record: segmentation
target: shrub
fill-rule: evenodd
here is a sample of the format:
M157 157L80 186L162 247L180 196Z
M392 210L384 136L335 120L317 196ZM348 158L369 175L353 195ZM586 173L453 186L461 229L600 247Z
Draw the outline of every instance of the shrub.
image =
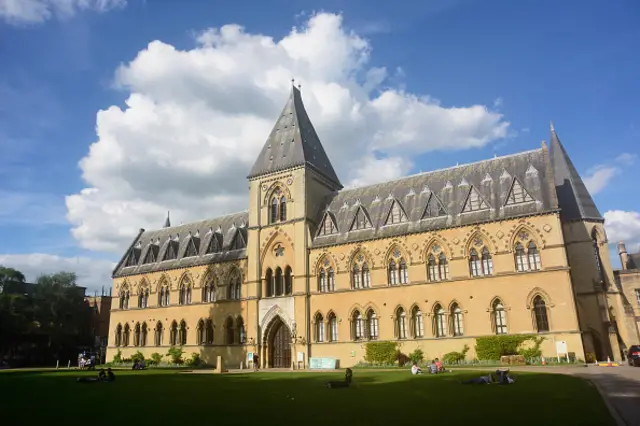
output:
M370 342L365 345L365 360L373 364L392 364L396 361L397 353L397 346L396 342Z
M157 353L152 353L151 356L150 364L153 365L159 365L161 362L163 357L161 354Z
M469 346L465 344L461 352L457 352L453 351L448 353L443 356L443 362L446 364L457 364L465 360L467 352L470 350Z
M534 341L534 346L531 351L535 350L540 351L540 345L545 338L527 335L499 335L495 336L480 337L476 339L476 350L477 358L481 360L500 360L500 356L518 355L521 344L527 341ZM522 349L528 351L530 349Z
M424 359L424 354L422 350L418 348L409 354L409 359L410 359L412 363L421 364Z
M405 354L398 350L396 353L396 360L399 366L401 367L405 365L410 361L409 357Z
M140 362L144 362L144 355L139 351L138 351L133 355L132 355L131 359L133 363L140 361Z
M122 354L120 349L119 348L113 358L113 362L116 363L121 363L122 361Z
M533 337L523 342L522 342L521 346L527 343L531 343L526 347L520 347L518 350L518 354L524 356L525 359L538 358L542 356L542 352L540 348L543 341L544 341L544 337Z
M171 346L167 352L167 356L169 356L171 363L178 365L185 363L181 356L185 353L184 352L181 347Z
M585 356L585 361L588 363L592 363L596 362L596 354L593 352L587 352Z
M200 354L195 352L193 354L192 352L191 358L188 359L186 363L190 366L199 366L201 363Z

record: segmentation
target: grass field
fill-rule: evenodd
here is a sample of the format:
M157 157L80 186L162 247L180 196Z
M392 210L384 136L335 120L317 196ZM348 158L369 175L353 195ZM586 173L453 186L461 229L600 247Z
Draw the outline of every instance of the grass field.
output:
M328 389L323 385L327 380L342 379L342 373L255 373L222 375L181 373L169 370L134 371L116 371L117 381L112 383L76 383L75 378L81 376L96 376L94 372L60 371L0 371L1 406L4 419L15 419L13 424L162 425L208 424L224 425L344 425L464 424L469 425L500 424L535 425L615 425L596 389L590 383L574 377L551 374L517 373L515 385L462 385L458 382L482 373L469 371L449 373L435 376L411 376L409 372L354 372L354 385L346 389Z

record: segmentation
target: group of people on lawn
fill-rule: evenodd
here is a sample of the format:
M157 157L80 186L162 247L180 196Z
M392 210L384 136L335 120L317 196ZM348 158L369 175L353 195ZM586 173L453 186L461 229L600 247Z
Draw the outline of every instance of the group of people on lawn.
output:
M431 374L435 374L440 373L445 371L444 367L441 361L437 358L435 358L428 367L428 372ZM423 370L418 366L416 362L413 362L411 369L411 373L414 375L423 374Z

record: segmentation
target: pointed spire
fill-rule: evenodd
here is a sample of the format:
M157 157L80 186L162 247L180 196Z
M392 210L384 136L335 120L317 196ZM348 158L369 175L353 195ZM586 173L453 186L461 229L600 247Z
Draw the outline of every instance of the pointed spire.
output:
M171 227L170 218L170 213L168 210L167 215L163 228L167 228Z
M550 154L551 164L553 169L554 179L561 215L566 220L589 219L602 221L603 219L585 185L560 141L557 135L552 122L550 123Z
M292 80L290 96L277 121L254 164L248 177L251 178L300 166L306 166L312 168L335 185L340 190L342 186L313 126L308 116L302 101L300 90L294 85L296 81Z

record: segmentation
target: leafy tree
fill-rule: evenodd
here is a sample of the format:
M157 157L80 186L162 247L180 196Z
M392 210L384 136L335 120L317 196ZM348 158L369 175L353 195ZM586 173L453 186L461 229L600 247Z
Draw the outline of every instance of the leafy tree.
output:
M7 267L0 266L0 293L6 284L16 282L21 283L25 283L25 276L19 271L15 269Z

